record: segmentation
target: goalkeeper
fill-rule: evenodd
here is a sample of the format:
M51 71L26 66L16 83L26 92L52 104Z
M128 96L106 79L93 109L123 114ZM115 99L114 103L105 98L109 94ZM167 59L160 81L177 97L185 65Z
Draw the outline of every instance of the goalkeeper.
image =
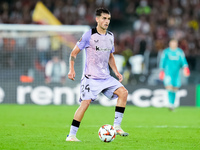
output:
M180 73L180 69L183 68L183 72L186 77L188 77L190 74L190 70L189 70L187 61L185 57L185 55L182 49L178 48L178 41L174 39L171 39L169 43L169 47L164 50L161 57L160 63L160 67L161 71L160 70L159 76L160 80L164 80L164 85L168 93L169 107L170 110L174 110L175 106L174 106L176 95L176 91L180 88L181 84Z

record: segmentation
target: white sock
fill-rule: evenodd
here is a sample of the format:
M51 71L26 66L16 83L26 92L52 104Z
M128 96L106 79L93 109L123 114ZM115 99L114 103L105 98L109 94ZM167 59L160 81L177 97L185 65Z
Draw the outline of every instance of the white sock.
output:
M72 125L71 126L69 135L75 135L76 137L76 134L79 128Z
M122 121L123 115L123 113L119 112L116 111L115 113L114 126L120 126Z

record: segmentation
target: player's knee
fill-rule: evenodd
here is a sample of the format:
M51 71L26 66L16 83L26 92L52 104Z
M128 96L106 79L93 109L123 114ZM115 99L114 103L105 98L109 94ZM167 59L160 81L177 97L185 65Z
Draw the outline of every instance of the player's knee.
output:
M123 87L123 88L120 89L120 93L119 96L126 100L128 96L128 90L127 89Z
M123 94L126 99L127 99L128 95L128 90L126 89L125 88Z

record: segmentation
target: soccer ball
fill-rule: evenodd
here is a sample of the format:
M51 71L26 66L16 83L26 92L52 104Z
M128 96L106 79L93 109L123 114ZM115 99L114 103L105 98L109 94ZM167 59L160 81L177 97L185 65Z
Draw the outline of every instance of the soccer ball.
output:
M100 128L98 132L99 138L104 142L110 142L114 140L116 136L116 132L113 126L111 125L107 125L109 124L105 125L104 125L101 127Z

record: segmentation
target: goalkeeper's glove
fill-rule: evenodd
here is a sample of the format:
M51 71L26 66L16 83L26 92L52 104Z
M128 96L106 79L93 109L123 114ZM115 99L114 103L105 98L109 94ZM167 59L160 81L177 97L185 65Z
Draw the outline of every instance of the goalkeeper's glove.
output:
M163 70L161 71L160 71L159 75L159 79L162 80L164 79L165 74Z
M186 77L189 77L190 75L190 71L188 67L184 67L183 72Z

